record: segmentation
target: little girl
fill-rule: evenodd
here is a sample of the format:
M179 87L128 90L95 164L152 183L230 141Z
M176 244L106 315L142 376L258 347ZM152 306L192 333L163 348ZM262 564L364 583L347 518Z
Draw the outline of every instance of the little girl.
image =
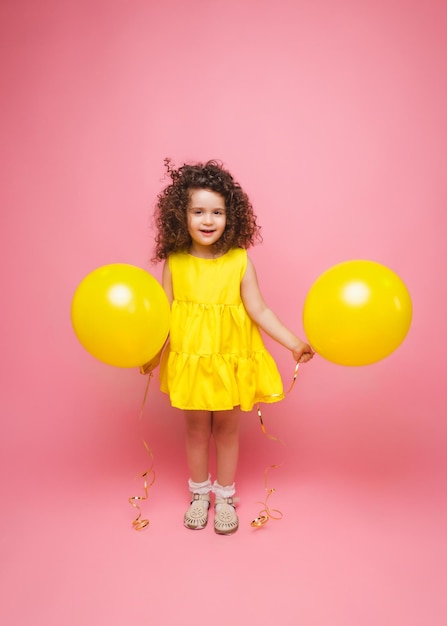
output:
M219 534L233 534L238 527L234 496L238 451L240 411L249 411L259 402L274 403L284 397L281 379L273 358L265 348L259 328L292 352L294 360L303 364L314 356L311 347L286 328L265 302L259 288L255 269L245 250L261 238L252 206L246 194L228 171L215 161L172 168L168 159L166 164L171 183L159 194L155 212L157 231L154 261L164 260L162 283L172 307L170 339L161 359L160 374L161 390L169 395L172 406L184 410L186 425L186 451L190 477L191 503L184 516L184 525L190 529L203 529L207 523L211 492L215 497L214 529ZM216 452L216 479L213 484L209 472L209 450L212 437ZM141 369L146 374L158 363L156 359Z

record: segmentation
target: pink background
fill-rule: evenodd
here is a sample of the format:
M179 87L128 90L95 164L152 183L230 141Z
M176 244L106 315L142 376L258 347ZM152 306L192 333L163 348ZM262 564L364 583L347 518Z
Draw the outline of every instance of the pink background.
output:
M445 317L447 312L446 279L447 8L437 0L283 0L213 1L85 0L3 0L1 7L2 84L1 253L2 289L2 480L0 620L4 625L155 624L239 623L317 626L444 625L447 619L446 470ZM160 277L160 267L151 267L153 200L163 185L163 157L176 161L221 159L250 194L263 229L264 243L252 251L266 299L285 322L302 335L301 314L306 292L322 270L353 257L378 261L395 270L408 285L414 304L414 322L405 343L385 361L364 368L344 368L318 358L301 370L294 390L283 403L263 409L267 430L286 441L286 448L263 437L254 411L242 426L242 456L238 481L241 527L233 538L216 537L211 527L197 534L183 529L181 521L187 498L182 421L153 380L142 423L138 418L146 381L134 370L122 370L98 363L78 344L70 325L70 303L76 286L88 272L105 263L124 262L144 267ZM128 497L142 492L138 474L148 465L141 439L145 436L155 453L156 481L142 510L152 523L144 533L134 532ZM248 522L259 513L265 466L282 462L282 467L269 475L276 492L270 501L285 517L254 531ZM269 342L287 386L294 372L290 353Z

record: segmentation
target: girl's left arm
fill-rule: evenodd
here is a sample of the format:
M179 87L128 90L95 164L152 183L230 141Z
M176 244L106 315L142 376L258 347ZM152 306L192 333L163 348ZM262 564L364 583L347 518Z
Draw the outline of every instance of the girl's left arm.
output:
M247 256L247 267L241 283L241 294L242 300L249 316L262 330L276 341L291 351L296 362L303 363L308 361L314 356L314 352L309 344L305 343L283 324L277 316L266 304L260 290L255 269L251 260Z

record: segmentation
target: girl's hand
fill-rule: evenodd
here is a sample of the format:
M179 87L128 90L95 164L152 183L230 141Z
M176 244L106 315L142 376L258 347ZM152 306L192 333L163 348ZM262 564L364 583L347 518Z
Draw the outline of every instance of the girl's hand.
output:
M292 350L293 357L297 363L305 363L311 360L315 353L309 344L305 343L301 343L299 347Z
M162 351L160 351L154 358L140 367L140 374L145 375L151 374L154 369L159 365Z
M155 357L140 367L140 374L145 375L151 374L154 369L159 365L163 351L169 342L169 336L168 336L163 346Z

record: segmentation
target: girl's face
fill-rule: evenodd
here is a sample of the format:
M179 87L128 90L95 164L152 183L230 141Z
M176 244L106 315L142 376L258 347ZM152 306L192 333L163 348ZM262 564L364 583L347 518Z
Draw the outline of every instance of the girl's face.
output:
M188 231L192 239L191 252L196 256L208 257L212 256L210 247L219 240L225 230L226 222L226 212L225 201L222 195L208 189L192 189L190 192L190 200L187 212L187 223Z

